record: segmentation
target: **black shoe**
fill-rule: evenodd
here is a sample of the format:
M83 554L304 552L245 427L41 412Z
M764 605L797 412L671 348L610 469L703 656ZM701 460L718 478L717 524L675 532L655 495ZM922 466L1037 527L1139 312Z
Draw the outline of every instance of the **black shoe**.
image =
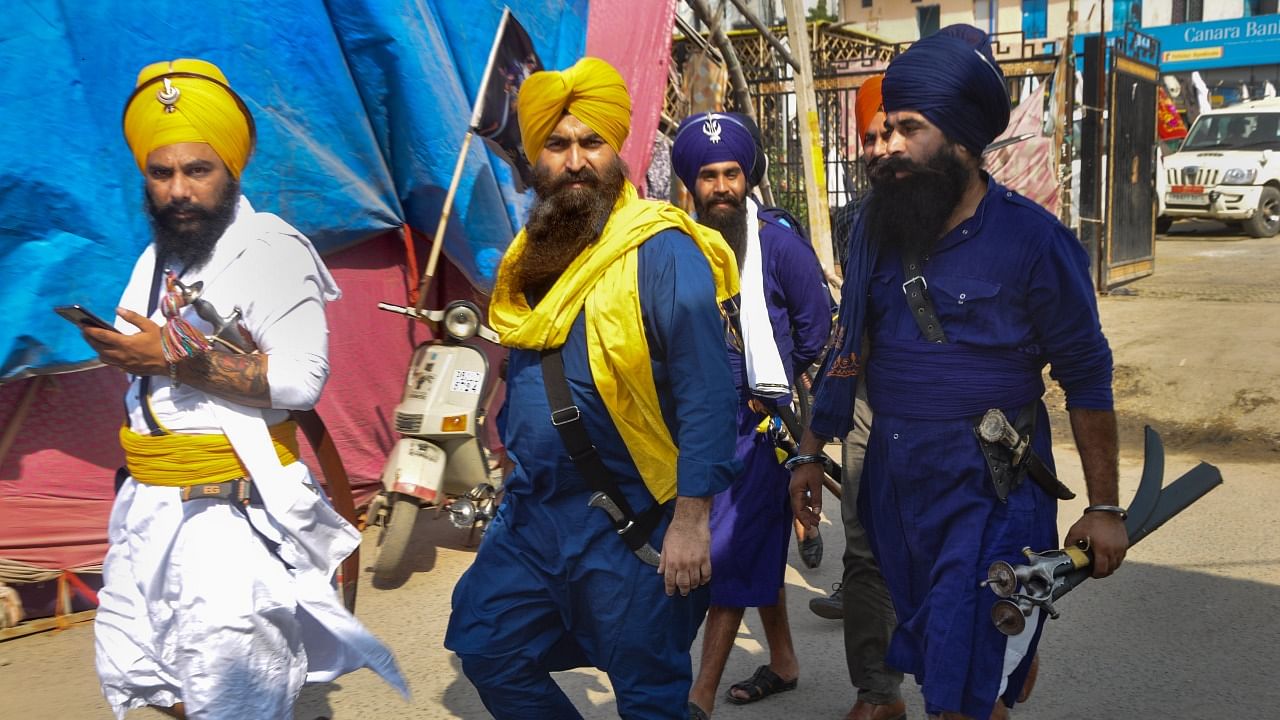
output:
M807 537L800 541L798 548L799 555L805 566L811 569L819 567L823 554L823 543L821 535L815 529L812 537ZM809 533L808 528L805 533Z
M809 601L809 608L815 614L826 619L839 620L843 619L842 585L838 583L833 586L833 592L827 597L814 598Z

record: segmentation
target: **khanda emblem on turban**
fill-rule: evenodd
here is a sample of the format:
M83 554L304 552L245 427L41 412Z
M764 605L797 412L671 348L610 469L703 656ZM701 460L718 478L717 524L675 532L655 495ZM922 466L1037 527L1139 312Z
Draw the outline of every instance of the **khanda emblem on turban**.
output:
M722 129L717 119L709 112L707 118L704 122L702 129L704 133L712 144L718 144L721 140L721 135Z
M156 96L158 101L165 106L164 112L168 113L176 112L175 106L181 94L181 90L173 86L169 78L163 78L163 88L157 91Z

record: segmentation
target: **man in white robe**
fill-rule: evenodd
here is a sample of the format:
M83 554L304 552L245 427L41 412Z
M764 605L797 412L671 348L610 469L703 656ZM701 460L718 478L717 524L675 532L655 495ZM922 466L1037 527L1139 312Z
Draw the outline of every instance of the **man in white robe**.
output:
M328 375L325 303L341 295L309 240L275 215L256 212L239 191L239 178L254 145L253 117L217 67L204 61L184 59L144 67L125 111L124 133L145 180L146 203L155 236L135 267L118 309L117 332L86 327L83 334L103 362L129 373L125 424L120 433L128 471L113 506L96 629L96 663L104 694L119 719L130 709L151 704L181 718L291 718L300 687L368 666L402 692L407 691L392 654L341 605L331 581L340 562L359 545L359 533L333 510L297 455L296 427L288 413L314 407ZM244 354L206 338L220 329L251 351ZM230 333L218 319L237 311Z

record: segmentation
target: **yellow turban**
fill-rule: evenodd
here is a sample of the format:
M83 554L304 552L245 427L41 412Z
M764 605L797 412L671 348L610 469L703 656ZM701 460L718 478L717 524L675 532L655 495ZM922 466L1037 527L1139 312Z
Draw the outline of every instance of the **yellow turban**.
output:
M525 80L521 87L518 100L518 115L526 157L534 164L547 139L566 111L595 131L618 153L630 131L631 100L623 78L613 66L599 58L585 57L564 71L546 71L535 73Z
M230 87L222 71L211 63L196 59L178 59L154 63L140 70L134 92L126 104L123 121L124 134L140 170L145 170L146 160L150 153L158 148L184 142L201 142L209 144L226 165L233 176L239 178L253 148L255 131L252 117L243 102Z

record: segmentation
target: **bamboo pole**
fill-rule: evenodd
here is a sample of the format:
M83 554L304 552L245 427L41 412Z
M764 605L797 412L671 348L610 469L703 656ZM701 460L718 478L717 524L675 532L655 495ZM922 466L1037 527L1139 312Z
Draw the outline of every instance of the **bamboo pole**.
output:
M812 61L803 0L784 0L786 12L789 42L801 67L794 75L794 83L801 152L805 175L805 182L810 238L825 275L829 281L833 295L837 293L839 281L836 271L831 241L830 218L818 114L813 80Z
M469 129L464 138L455 166L453 176L445 200L433 239L432 250L426 267L419 283L418 296L415 308L420 311L424 308L428 292L435 274L437 265L444 242L446 228L469 148L474 133Z

